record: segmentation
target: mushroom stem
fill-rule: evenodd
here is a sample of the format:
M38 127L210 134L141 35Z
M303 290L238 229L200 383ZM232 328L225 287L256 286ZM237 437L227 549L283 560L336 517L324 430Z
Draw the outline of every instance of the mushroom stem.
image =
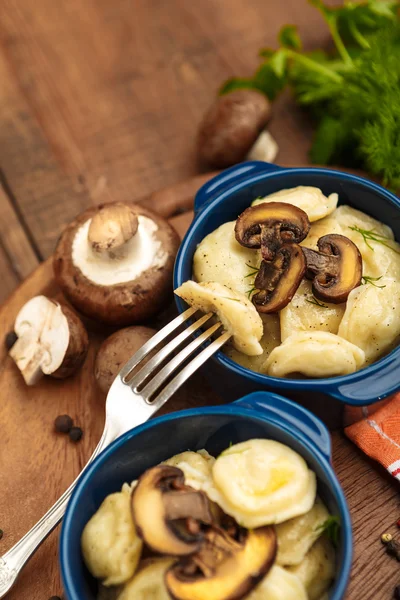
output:
M88 241L94 251L100 253L107 252L109 256L113 257L117 251L133 238L137 231L138 227L138 218L134 211L130 207L119 203L104 206L99 211L91 220L88 232Z
M261 133L247 155L247 160L256 160L268 162L273 162L275 159L279 151L279 148L277 143L270 133L266 130L261 132Z
M41 368L45 358L43 349L35 339L30 338L20 337L10 350L9 354L16 363L27 385L34 385L42 378L44 374Z

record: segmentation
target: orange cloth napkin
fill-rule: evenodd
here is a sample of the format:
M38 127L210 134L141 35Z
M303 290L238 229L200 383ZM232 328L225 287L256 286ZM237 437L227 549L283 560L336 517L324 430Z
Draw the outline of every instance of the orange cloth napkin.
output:
M400 481L400 393L399 393L375 405L360 408L346 407L346 422L351 424L345 427L345 434L365 453L382 464L392 476Z

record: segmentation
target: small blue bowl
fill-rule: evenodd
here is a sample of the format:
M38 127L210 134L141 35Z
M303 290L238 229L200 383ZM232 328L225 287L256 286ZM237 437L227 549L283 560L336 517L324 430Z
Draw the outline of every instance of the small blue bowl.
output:
M62 528L60 542L60 563L66 600L96 600L96 583L85 568L80 549L80 540L83 528L107 495L120 490L123 483L132 481L147 469L180 452L205 448L215 457L231 444L254 438L273 438L289 446L303 456L318 478L318 492L332 513L340 517L341 533L337 556L337 576L329 595L330 600L341 600L344 596L350 574L352 555L352 535L350 515L344 495L330 463L331 453L330 435L324 425L308 411L287 399L272 393L258 392L247 396L230 405L181 411L157 418L131 430L111 444L89 467L81 477L68 505Z
M193 256L197 246L205 236L225 222L234 220L256 197L270 194L281 189L302 185L319 187L327 195L335 192L339 193L339 204L348 204L389 225L394 231L396 239L400 240L400 200L393 194L369 180L343 172L316 168L283 168L273 164L255 161L243 163L228 169L205 184L198 192L195 199L195 218L182 243L175 262L174 289L192 277ZM211 382L226 399L232 399L250 391L262 389L278 391L293 398L315 397L319 404L330 396L355 406L368 405L384 398L400 389L400 379L398 375L400 366L400 348L398 347L389 354L372 365L357 372L346 376L318 379L290 379L269 377L252 371L237 364L220 351L209 362L208 366ZM187 307L181 299L176 298L178 309L182 312Z

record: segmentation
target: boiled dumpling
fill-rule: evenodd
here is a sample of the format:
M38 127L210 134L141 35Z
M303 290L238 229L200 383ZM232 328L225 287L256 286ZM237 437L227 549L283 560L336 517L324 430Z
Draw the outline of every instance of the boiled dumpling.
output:
M260 265L261 259L260 251L243 247L236 241L234 230L236 221L232 221L222 225L203 239L198 246L193 259L193 275L195 280L199 282L216 281L244 294L252 287L250 274Z
M300 579L286 570L276 565L274 565L258 586L245 598L248 600L308 600L308 596L304 586Z
M337 208L332 216L336 219L342 229L342 234L346 236L354 242L360 250L363 260L363 275L374 277L388 276L396 279L400 278L400 245L394 241L394 235L391 228L366 214L346 205ZM360 229L372 232L384 237L381 240L384 244L371 240L366 241L361 233L350 228L355 227Z
M287 570L298 577L306 588L308 594L309 600L319 600L323 594L330 587L335 575L335 552L329 540L323 534L315 543L306 555L303 561L298 566L287 567Z
M294 188L280 190L263 198L257 198L252 204L252 206L266 202L282 202L291 204L303 210L308 215L310 222L316 221L325 217L334 211L338 202L338 193L332 193L327 198L319 188L308 186L299 186Z
M92 575L101 580L105 586L118 585L129 580L135 572L141 555L142 543L136 532L131 513L131 499L129 494L121 492L108 495L97 511L86 525L83 531L81 541L82 551L85 562Z
M308 236L302 241L300 245L311 249L318 250L317 241L318 243L319 238L332 233L344 235L341 225L338 222L334 217L335 212L333 214L313 223L312 224Z
M203 454L197 452L187 451L174 456L161 464L165 464L177 467L183 471L185 478L185 484L199 490L203 489L206 483L208 483L211 479L212 466L215 461L215 459L204 450L202 450Z
M222 323L226 331L232 334L232 340L236 349L250 356L262 354L263 350L259 342L263 334L263 323L255 307L246 296L231 289L217 282L197 283L193 281L187 281L175 290L175 294L184 299L189 305L194 306L205 312L215 312Z
M300 373L309 377L323 378L350 374L361 368L365 360L365 355L363 350L339 336L330 333L317 331L309 333L305 332L295 333L290 336L278 347L272 351L264 366L264 372L271 376L278 377L284 377L291 374Z
M300 564L311 547L321 534L321 526L329 517L329 512L319 497L309 512L284 522L276 526L276 531L278 543L278 552L276 560L278 565L295 565Z
M262 354L255 356L249 356L240 352L230 345L226 345L224 348L224 353L234 361L244 367L257 372L261 372L262 367L272 350L280 344L281 340L281 336L279 316L278 314L260 314L263 324L263 335L260 341L260 344L263 350Z
M130 581L124 585L122 592L118 596L118 600L170 600L170 596L167 590L164 580L164 576L167 569L173 564L174 560L169 558L161 558L159 559L151 559L148 564L141 565L140 569Z
M285 308L280 311L280 316L281 338L283 342L295 332L323 331L335 334L338 332L339 326L345 310L346 304L336 304L321 302L323 306L319 306L312 293L312 283L304 279L297 290L292 300Z
M216 460L213 467L213 484L205 490L210 499L219 504L225 512L235 518L240 525L249 528L254 528L281 522L309 511L314 504L316 492L316 478L302 457L290 448L274 440L260 439L253 439L232 446L224 451Z
M366 284L352 290L348 298L345 312L337 334L350 342L359 346L365 352L366 362L372 362L394 347L400 335L400 283L392 279L382 278L376 285Z

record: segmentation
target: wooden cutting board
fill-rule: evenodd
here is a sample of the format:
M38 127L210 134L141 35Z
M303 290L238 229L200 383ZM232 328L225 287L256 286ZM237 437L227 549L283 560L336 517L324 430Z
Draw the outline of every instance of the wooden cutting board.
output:
M50 507L80 472L100 438L104 421L104 395L96 386L93 374L93 364L97 350L106 333L97 329L90 331L90 351L84 366L77 375L62 382L45 377L37 386L28 388L7 353L3 340L7 332L12 330L16 314L26 301L39 294L60 298L61 294L52 280L52 265L50 259L39 267L14 293L0 310L0 527L4 532L0 545L0 555L4 554ZM351 506L356 538L355 557L352 580L347 598L389 598L395 585L399 583L397 563L384 555L379 539L380 534L394 524L400 514L396 487L386 475L353 447L338 431L333 434L334 464ZM11 600L46 600L53 595L62 595L57 557L59 528L44 543L23 571L16 585L7 597ZM192 219L191 208L195 191L210 175L197 177L152 195L142 202L170 220L182 236ZM168 403L163 410L168 412L190 407L221 403L220 399L208 386L201 374L196 374ZM60 414L70 414L84 432L82 440L74 445L67 436L54 433L54 419ZM375 568L365 577L364 569L370 569L371 562Z

